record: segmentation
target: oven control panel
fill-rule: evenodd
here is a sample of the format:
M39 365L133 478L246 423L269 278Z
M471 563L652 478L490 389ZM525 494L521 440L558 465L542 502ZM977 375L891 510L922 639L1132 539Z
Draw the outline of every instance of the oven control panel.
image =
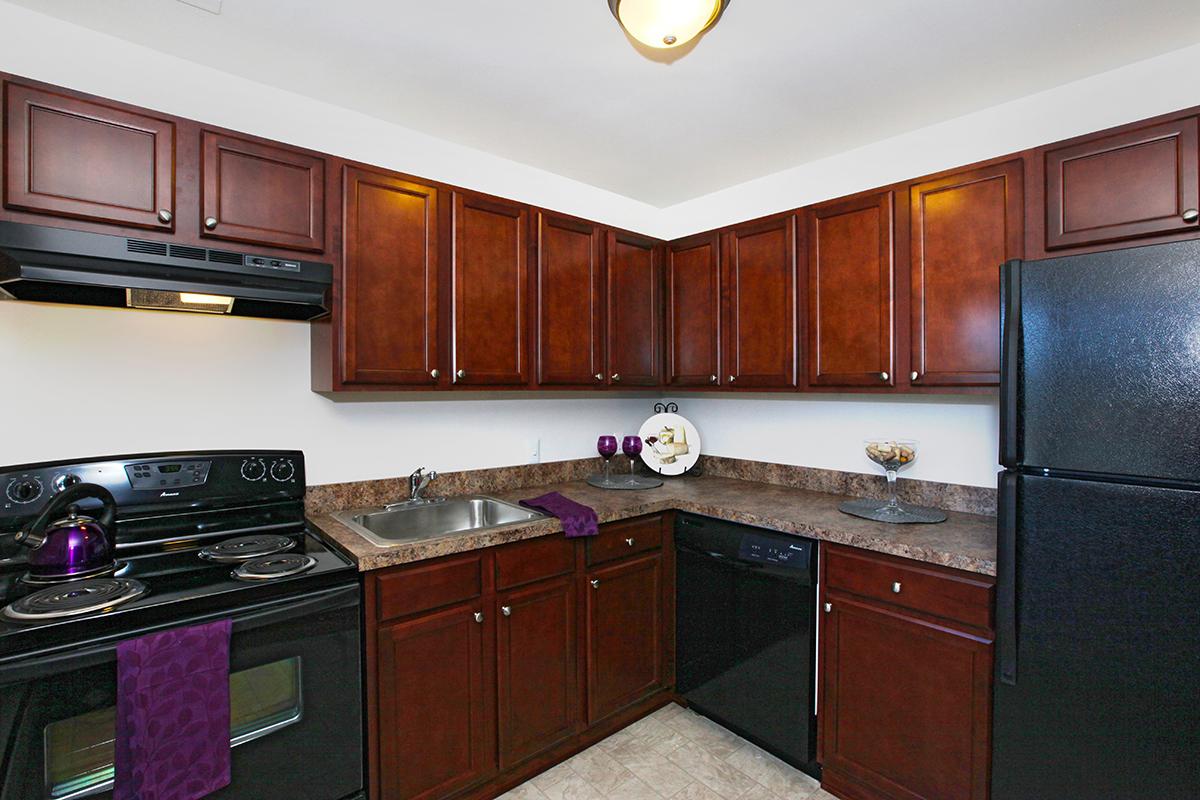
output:
M807 569L810 565L812 542L801 540L790 542L777 537L762 536L754 534L743 534L738 554L740 560L798 569Z
M203 485L207 480L212 461L200 460L187 460L189 461L152 462L128 464L124 467L132 487L136 490L157 490L176 487Z

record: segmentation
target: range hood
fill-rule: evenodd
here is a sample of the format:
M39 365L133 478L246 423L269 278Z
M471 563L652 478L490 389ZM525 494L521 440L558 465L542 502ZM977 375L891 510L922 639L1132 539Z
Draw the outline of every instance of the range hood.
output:
M328 314L332 274L331 264L184 245L10 222L0 222L0 292L19 300L103 306L163 309L309 321Z

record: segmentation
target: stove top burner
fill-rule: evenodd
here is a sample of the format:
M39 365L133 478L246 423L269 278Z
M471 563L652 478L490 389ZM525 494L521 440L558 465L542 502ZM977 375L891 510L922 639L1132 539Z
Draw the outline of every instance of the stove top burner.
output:
M202 549L199 554L202 558L221 563L238 563L289 550L295 546L295 541L287 537L267 534L259 534L232 538Z
M77 616L104 610L138 598L147 592L147 587L137 580L121 578L98 578L72 582L43 589L21 598L4 608L2 614L9 619L24 621L38 621Z
M231 573L233 577L242 580L269 580L287 577L305 572L313 567L317 562L315 558L304 554L285 554L254 559L242 564Z
M31 573L27 573L20 578L22 582L31 585L61 585L65 583L110 576L117 577L128 571L128 563L123 561L116 561L113 565L99 568L87 573L78 573L68 576L55 576L51 577L37 576Z

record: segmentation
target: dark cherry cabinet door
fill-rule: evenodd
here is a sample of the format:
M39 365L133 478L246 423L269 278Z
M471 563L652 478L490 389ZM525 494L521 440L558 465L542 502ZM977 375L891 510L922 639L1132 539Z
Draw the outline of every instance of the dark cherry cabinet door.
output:
M710 234L676 243L668 249L666 282L667 384L674 386L714 386L720 384L720 273L719 236Z
M488 644L493 634L492 619L477 605L463 606L379 627L377 644L380 766L379 783L381 800L434 800L483 780L496 771L495 724L491 713L493 676L488 666Z
M325 177L325 158L280 145L268 144L206 130L201 133L201 232L203 236L264 246L318 252L324 251Z
M580 699L576 653L577 631L575 606L576 584L570 575L498 595L496 603L498 616L498 720L500 768L506 769L577 732L580 726Z
M174 230L175 198L175 125L170 121L98 101L84 100L8 81L5 85L4 124L4 207L42 214L165 231Z
M1121 241L1146 236L1196 230L1200 225L1200 147L1197 116L1052 146L1039 151L1044 169L1045 245L1047 250Z
M826 786L835 792L848 782L868 790L867 797L901 800L946 800L950 798L985 800L988 790L990 712L992 655L989 642L914 617L834 596L821 616L822 678L822 753Z
M809 382L814 386L894 386L894 315L893 196L891 191L818 205L807 211L808 333Z
M528 383L527 335L528 261L528 210L525 206L455 191L453 207L452 312L453 347L452 354L453 382L462 385L518 385Z
M648 557L622 561L611 567L593 569L587 574L586 603L588 719L590 724L637 701L664 685L664 647L663 558L659 553Z
M796 388L797 383L797 304L795 222L792 214L781 218L731 229L722 235L722 287L724 298L723 330L724 337L722 377L728 387Z
M343 175L343 250L342 285L343 383L436 386L438 349L438 190L389 174L346 166Z
M661 265L663 249L658 243L629 234L609 231L606 250L607 378L611 385L654 386L661 382L662 320L662 285Z
M995 385L999 383L1000 355L999 265L1007 260L1021 257L1023 250L1023 163L1016 160L915 184L910 189L911 261L911 312L912 384L924 386L968 386Z
M603 383L603 293L602 228L594 224L542 212L538 215L537 300L537 341L538 383L546 385L599 385Z

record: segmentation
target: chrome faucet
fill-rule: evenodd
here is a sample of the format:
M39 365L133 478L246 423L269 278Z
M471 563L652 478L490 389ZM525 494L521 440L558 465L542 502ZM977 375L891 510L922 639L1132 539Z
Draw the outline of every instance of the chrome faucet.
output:
M438 476L437 471L431 471L426 474L423 467L419 467L409 475L409 502L415 502L423 500L423 494L430 482Z

